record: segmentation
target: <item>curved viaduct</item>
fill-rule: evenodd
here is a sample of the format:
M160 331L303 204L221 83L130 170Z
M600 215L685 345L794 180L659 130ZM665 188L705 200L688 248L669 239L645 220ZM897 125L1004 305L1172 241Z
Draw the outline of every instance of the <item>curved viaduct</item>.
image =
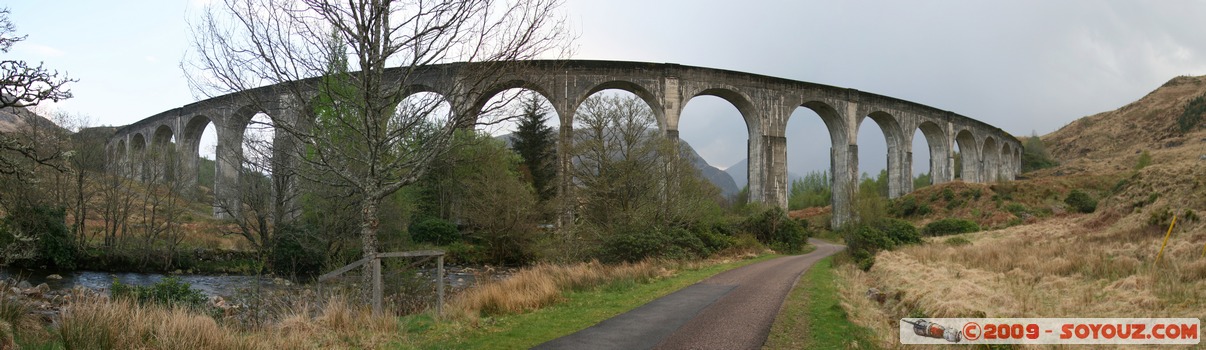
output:
M956 143L961 151L962 181L979 182L1014 179L1020 171L1021 143L1005 131L966 116L904 100L851 89L735 71L659 63L576 60L504 62L500 65L516 65L516 69L500 69L503 73L475 92L465 92L462 72L492 63L458 63L418 67L409 71L399 67L389 70L386 78L408 85L408 91L436 93L446 97L455 113L477 113L486 100L505 89L526 88L542 95L551 103L560 120L560 144L567 144L572 138L575 109L592 94L609 88L627 91L639 96L651 107L664 136L677 139L681 111L690 99L704 95L720 97L739 109L747 127L748 173L750 200L787 207L786 124L796 108L808 108L820 116L829 131L833 200L833 225L850 220L852 191L857 191L857 138L859 125L869 119L879 126L887 142L890 198L912 192L912 140L919 128L928 143L932 182L941 183L954 180ZM237 197L238 163L220 160L239 158L244 129L252 117L261 111L275 117L305 115L303 104L289 102L290 98L278 92L279 84L212 98L166 111L119 129L107 144L114 164L137 162L144 153L178 140L178 149L182 151L181 178L188 186L196 183L199 144L202 132L209 123L214 123L218 138L214 191L216 202ZM559 173L564 175L572 164L568 154L559 153ZM572 191L570 180L561 175L560 192Z

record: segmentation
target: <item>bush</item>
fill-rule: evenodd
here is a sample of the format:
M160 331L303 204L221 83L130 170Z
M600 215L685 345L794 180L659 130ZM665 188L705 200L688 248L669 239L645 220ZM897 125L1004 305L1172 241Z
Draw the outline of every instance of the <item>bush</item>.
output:
M198 290L191 288L190 284L181 281L175 277L167 277L152 285L146 286L138 286L122 284L115 279L110 287L111 298L127 298L143 305L152 304L170 307L182 307L198 309L204 309L207 305L207 298Z
M320 247L326 246L319 241L316 235L299 227L288 225L283 225L274 238L270 255L270 264L272 272L280 276L306 277L319 275L326 263L327 255Z
M916 228L910 223L903 220L887 218L883 218L872 222L870 226L882 232L886 237L892 241L895 246L922 243L921 236Z
M1021 218L1031 215L1028 208L1021 204L1017 203L1010 203L1005 205L1005 210L1015 215L1016 217Z
M1185 108L1182 114L1178 117L1177 121L1179 130L1183 133L1188 133L1203 122L1203 114L1206 114L1206 94L1195 98L1186 104Z
M907 217L928 215L933 210L927 205L923 204L919 204L914 196L909 195L893 201L889 211L892 215L900 217Z
M906 221L895 219L879 219L871 222L850 226L844 229L843 237L847 246L847 251L861 269L868 270L874 263L874 255L881 250L890 250L902 245L916 244L922 241L915 227Z
M1149 215L1147 222L1148 225L1163 228L1168 228L1172 223L1173 212L1167 207L1163 207L1152 211Z
M439 245L447 245L460 240L460 236L458 231L456 225L438 218L427 218L411 225L409 229L412 240L417 243L429 243Z
M667 251L670 241L669 237L655 229L633 228L623 228L604 238L599 255L600 260L607 263L636 262L649 258L672 253Z
M963 237L953 237L946 239L945 243L951 246L960 246L972 244L971 241Z
M922 230L922 234L929 236L939 236L964 233L980 231L979 224L969 220L953 218L948 218L928 223Z
M1065 200L1065 203L1075 210L1081 213L1090 213L1094 212L1097 206L1097 201L1086 193L1079 190L1073 189L1069 194Z
M752 234L760 241L783 253L791 254L801 251L805 245L810 234L805 227L798 222L787 217L786 212L781 208L773 207L759 213L755 214L746 219L742 224L743 229L747 232Z
M26 239L32 238L37 253L18 256L18 263L24 265L45 265L69 269L75 269L77 254L72 237L65 223L65 210L61 208L53 208L45 206L16 206L8 215L0 226L8 227L3 230L3 236L0 240L7 246L12 243L17 243L22 237Z

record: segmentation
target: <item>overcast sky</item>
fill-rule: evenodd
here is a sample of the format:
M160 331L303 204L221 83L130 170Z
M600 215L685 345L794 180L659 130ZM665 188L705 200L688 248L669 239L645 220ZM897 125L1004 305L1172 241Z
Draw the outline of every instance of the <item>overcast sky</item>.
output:
M823 1L656 1L645 0L569 1L563 8L578 36L574 58L661 62L735 70L844 87L896 97L963 114L1000 127L1016 135L1046 134L1082 116L1117 108L1139 98L1176 75L1206 75L1206 2L1172 1ZM30 37L12 49L7 58L41 62L81 80L71 86L76 97L53 107L60 110L89 116L93 125L122 125L195 101L178 66L189 45L188 18L199 14L199 1L22 1L8 4L18 32ZM746 132L736 109L716 98L698 98L685 106L680 133L712 164L722 169L745 158ZM828 137L816 115L802 109L789 124L789 167L795 172L828 168ZM860 169L874 173L885 166L881 132L866 122L860 132ZM928 172L927 154L920 139L915 143L916 171Z

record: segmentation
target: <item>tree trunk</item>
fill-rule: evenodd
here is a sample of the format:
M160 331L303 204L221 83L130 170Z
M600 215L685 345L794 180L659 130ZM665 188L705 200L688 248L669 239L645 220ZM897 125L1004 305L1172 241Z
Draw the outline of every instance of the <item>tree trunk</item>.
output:
M381 199L373 195L369 195L364 198L361 205L362 209L361 232L363 256L369 258L375 255L378 249L378 241L377 237L379 222L378 216ZM365 269L362 278L365 288L372 288L372 292L369 296L373 305L374 312L379 312L380 308L379 301L376 297L382 295L382 286L378 283L374 277L379 273L379 264L370 263L365 265Z

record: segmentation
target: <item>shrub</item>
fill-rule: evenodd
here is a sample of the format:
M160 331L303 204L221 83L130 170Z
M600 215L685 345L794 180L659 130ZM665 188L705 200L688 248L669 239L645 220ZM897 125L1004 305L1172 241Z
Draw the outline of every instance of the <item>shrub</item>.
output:
M952 189L948 187L949 188L944 188L941 193L943 199L947 201L951 201L955 198L955 194Z
M604 262L610 263L627 262L637 262L648 258L672 253L666 251L670 242L669 236L655 229L629 227L620 229L604 238L600 251L599 258Z
M906 221L895 219L889 219L885 218L866 223L850 226L844 229L843 237L847 246L847 251L861 269L868 270L874 263L874 255L881 250L890 250L902 245L920 243L921 239L915 227Z
M922 242L921 236L916 228L910 223L903 220L887 218L883 218L870 223L870 226L882 232L886 237L892 241L895 246L920 243ZM892 247L886 247L889 249Z
M456 225L438 218L428 218L412 224L409 230L413 241L419 243L429 243L439 245L447 245L460 240L460 236L458 231Z
M1065 200L1065 203L1075 210L1081 213L1090 213L1094 212L1097 206L1097 201L1086 193L1079 190L1073 189L1069 194Z
M755 214L746 219L742 224L743 229L747 232L752 234L760 241L783 253L795 253L800 251L805 245L810 233L796 221L788 218L782 208L773 207L760 213Z
M972 242L964 237L952 237L947 239L946 239L945 243L952 246L960 246L972 244L970 243Z
M1173 213L1168 207L1163 207L1157 210L1153 210L1150 214L1147 223L1150 226L1154 226L1164 228L1170 227Z
M180 281L177 277L167 277L152 285L146 286L138 286L122 284L115 279L110 288L111 297L115 299L120 298L127 298L143 305L150 304L172 307L183 307L201 309L207 306L207 298L198 290L192 289L189 283Z
M53 208L45 206L27 206L19 205L11 211L3 221L3 225L8 227L1 240L6 245L20 240L19 236L33 239L35 243L36 253L24 255L18 258L29 258L18 262L30 265L47 265L70 269L75 268L77 254L73 239L65 223L65 210L61 208Z
M922 233L927 236L939 236L964 233L980 231L979 225L972 221L963 219L952 218L948 218L929 223L922 229Z
M288 225L283 225L274 238L269 257L272 271L277 275L298 277L305 276L314 276L321 273L328 257L320 247L324 246L313 233L296 226Z
M919 204L914 196L910 195L894 200L890 208L890 213L895 216L902 217L922 216L927 215L933 210L926 204Z
M1029 209L1023 205L1018 203L1014 203L1010 203L1005 205L1005 210L1015 215L1016 217L1021 218L1028 216L1030 216Z
M1151 164L1151 157L1149 153L1145 150L1140 155L1137 160L1136 165L1134 169L1136 170L1140 170Z
M1192 130L1202 122L1203 118L1203 114L1206 114L1206 94L1193 99L1188 103L1187 103L1183 112L1177 119L1178 128L1182 133L1186 133Z

